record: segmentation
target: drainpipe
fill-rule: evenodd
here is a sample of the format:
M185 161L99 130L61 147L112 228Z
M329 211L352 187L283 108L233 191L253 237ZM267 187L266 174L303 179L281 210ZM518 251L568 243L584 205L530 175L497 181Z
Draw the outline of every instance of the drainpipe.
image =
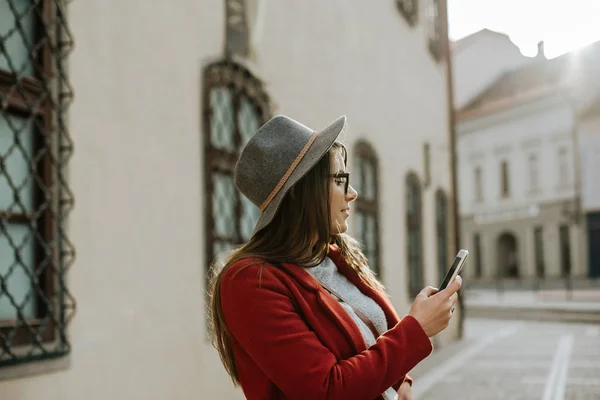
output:
M452 204L452 213L454 217L454 246L456 253L460 248L460 221L458 207L458 191L456 143L455 115L453 93L452 57L451 52L448 28L448 9L447 0L440 0L440 17L442 25L442 30L445 34L443 42L446 68L447 82L449 137L450 159L451 183L453 199ZM458 301L458 306L460 311L459 332L459 338L463 337L465 309L461 289Z

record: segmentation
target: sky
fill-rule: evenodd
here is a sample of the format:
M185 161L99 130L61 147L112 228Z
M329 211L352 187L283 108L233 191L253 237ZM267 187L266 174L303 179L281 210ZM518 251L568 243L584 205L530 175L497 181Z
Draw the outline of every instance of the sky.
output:
M449 24L449 34L451 40L456 40L485 28L507 34L525 56L535 56L537 52L537 43L543 39L546 58L553 58L567 52L600 40L600 0L448 0Z

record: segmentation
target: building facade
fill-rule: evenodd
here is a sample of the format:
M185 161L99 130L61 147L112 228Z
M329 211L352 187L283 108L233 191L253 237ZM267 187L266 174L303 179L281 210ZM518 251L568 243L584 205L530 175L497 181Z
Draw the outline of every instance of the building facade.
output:
M583 215L587 237L588 274L593 278L600 279L600 181L597 176L600 169L600 97L597 97L581 115L578 127L578 137L581 162L581 187L582 191L581 198Z
M510 39L508 35L487 29L483 29L452 43L452 53L454 92L454 108L460 110L492 84L504 73L531 62L532 58L522 55L519 49Z
M598 87L592 76L598 65L598 45L550 60L540 59L506 73L458 112L458 133L460 213L463 239L472 251L471 267L466 275L480 282L504 280L531 281L565 279L584 279L595 276L595 261L589 259L599 242L589 242L585 211L598 201L594 179L581 179L586 174L595 175L589 161L587 166L582 163L582 153L591 160L596 157L592 147L584 144L597 138L598 130L593 118ZM587 205L582 202L582 193L588 193Z
M427 285L436 285L455 251L449 88L446 59L447 33L444 1L324 2L313 0L294 3L232 0L179 1L176 8L166 2L73 2L8 0L0 4L0 34L8 50L0 53L0 272L0 397L4 399L135 399L244 398L240 390L233 387L208 339L206 302L207 280L211 259L247 239L258 212L234 190L231 171L240 149L262 123L277 114L286 114L318 130L342 114L347 115L350 129L342 139L350 152L351 183L360 191L350 225L400 313L406 313L417 290ZM440 346L459 337L460 314L435 342Z

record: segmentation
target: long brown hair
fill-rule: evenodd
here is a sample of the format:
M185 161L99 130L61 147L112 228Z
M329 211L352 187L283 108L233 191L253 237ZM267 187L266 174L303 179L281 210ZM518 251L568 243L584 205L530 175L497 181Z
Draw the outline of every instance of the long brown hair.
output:
M219 290L223 275L235 262L248 257L259 258L271 263L292 263L308 267L317 265L323 261L327 255L330 242L336 244L346 262L366 284L377 290L383 291L383 287L368 266L367 261L356 240L343 233L332 235L329 224L322 221L330 221L330 165L334 153L340 150L347 164L347 150L341 143L336 142L328 153L288 192L274 218L265 228L258 232L247 242L228 255L222 268L216 259L212 266L213 275L210 285L210 315L213 344L217 350L226 370L236 386L240 383L236 368L227 328L223 317Z

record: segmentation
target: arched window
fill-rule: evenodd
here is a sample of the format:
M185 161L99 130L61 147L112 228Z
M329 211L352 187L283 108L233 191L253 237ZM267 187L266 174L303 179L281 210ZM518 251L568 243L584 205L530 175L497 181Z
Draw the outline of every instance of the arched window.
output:
M258 208L235 189L233 181L233 171L240 151L257 130L270 116L269 99L262 87L262 83L241 65L227 60L208 65L204 73L204 131L206 210L206 244L207 266L216 258L249 238L260 214ZM207 269L207 278L211 272Z
M436 207L436 227L437 249L438 279L440 283L444 277L449 266L448 261L448 228L447 224L448 216L448 204L447 197L443 191L440 188L436 193L435 199Z
M413 297L417 295L424 285L423 267L422 246L422 202L421 185L417 175L413 172L409 172L406 178L406 214L407 236L407 250L408 282L409 295Z
M376 154L372 146L362 140L355 146L355 170L356 177L351 177L351 183L360 194L355 202L356 225L355 230L357 238L363 246L364 253L368 260L371 268L378 276L381 280L381 271L379 237L379 225L378 178L378 162Z

